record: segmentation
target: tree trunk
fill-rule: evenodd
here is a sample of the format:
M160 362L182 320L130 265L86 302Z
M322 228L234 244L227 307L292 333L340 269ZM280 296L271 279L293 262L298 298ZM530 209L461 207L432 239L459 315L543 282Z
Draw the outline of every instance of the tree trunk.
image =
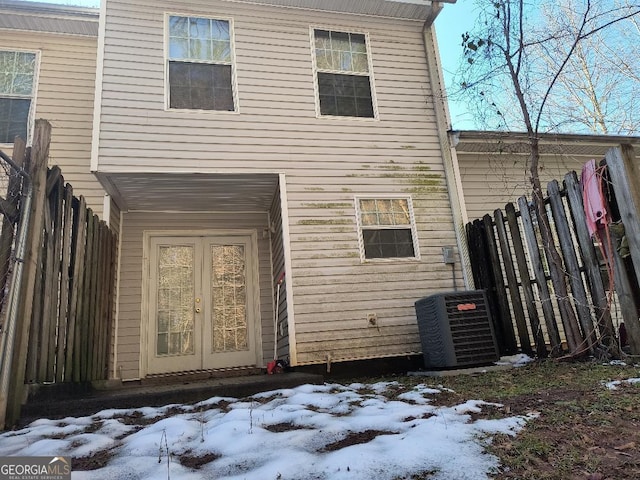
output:
M575 312L570 301L563 261L556 247L544 201L544 196L538 173L540 156L539 149L539 141L536 135L530 135L531 156L530 167L533 201L537 216L545 255L549 264L551 278L562 320L569 349L572 356L579 356L590 351L590 346L586 343L580 330ZM591 332L584 332L587 338Z

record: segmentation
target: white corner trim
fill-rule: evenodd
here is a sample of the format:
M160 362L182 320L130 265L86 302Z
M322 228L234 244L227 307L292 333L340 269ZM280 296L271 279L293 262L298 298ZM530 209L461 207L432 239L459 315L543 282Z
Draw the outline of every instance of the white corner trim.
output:
M289 222L288 199L287 193L286 176L282 172L279 176L279 183L282 230L282 238L284 258L285 278L285 285L287 297L287 315L289 342L290 358L290 366L297 366L297 351L296 328L294 309L292 278L292 263L291 246Z
M122 237L124 217L124 212L120 210L119 213L119 220L118 243L117 262L116 269L117 273L116 284L115 307L114 330L114 340L113 371L112 375L114 379L118 378L118 345L119 325L121 276L122 243L123 243Z
M110 227L111 203L111 196L108 194L104 194L103 201L103 221L105 222L108 227Z
M102 0L100 10L97 49L97 55L94 98L93 123L91 152L90 171L94 172L98 170L99 158L99 146L101 121L102 99L104 64L105 36L106 32L107 0Z
M463 276L466 288L474 289L468 246L466 241L465 228L467 218L461 179L455 150L451 145L448 132L451 128L451 125L446 97L446 92L438 52L437 41L434 26L425 26L423 30L424 44L430 82L432 90L434 110L435 110L439 142L441 147L447 187L453 219L454 227Z

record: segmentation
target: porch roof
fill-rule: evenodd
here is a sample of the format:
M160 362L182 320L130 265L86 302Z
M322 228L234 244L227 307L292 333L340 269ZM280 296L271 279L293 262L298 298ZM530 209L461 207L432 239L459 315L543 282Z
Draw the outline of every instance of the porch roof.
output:
M278 174L223 174L201 173L114 173L110 174L98 173L98 177L105 189L123 211L185 211L196 212L219 211L265 211L269 209L277 191L279 179Z

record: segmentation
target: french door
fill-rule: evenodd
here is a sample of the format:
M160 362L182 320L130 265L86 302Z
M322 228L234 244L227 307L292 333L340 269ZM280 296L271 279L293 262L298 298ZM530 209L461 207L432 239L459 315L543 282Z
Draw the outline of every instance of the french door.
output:
M148 370L150 374L256 365L256 281L251 265L255 255L251 236L185 236L175 237L155 236L150 238L150 256Z

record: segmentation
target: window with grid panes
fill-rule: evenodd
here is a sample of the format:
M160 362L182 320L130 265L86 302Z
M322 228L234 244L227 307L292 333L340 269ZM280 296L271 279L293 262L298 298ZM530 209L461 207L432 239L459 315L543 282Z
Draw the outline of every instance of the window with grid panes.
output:
M359 221L364 249L365 259L392 258L416 258L413 218L409 199L404 198L368 199L358 198Z
M320 115L354 117L375 117L374 111L369 63L365 34L348 33L323 30L314 30L316 68Z
M36 59L36 54L28 52L8 51L0 50L0 143L13 143L16 136L27 140L29 135L31 114L35 87Z
M229 21L206 18L169 16L168 72L169 94L169 107L173 109L185 109L234 111L232 46Z

